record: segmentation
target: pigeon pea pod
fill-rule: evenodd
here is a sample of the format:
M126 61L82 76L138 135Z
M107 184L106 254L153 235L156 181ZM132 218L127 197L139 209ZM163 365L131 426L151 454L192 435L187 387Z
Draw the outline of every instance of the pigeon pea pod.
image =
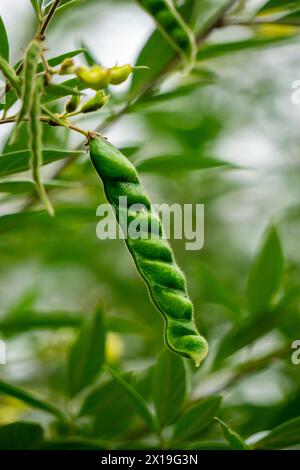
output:
M24 64L23 81L21 93L22 104L19 112L14 130L11 138L11 142L16 140L20 124L27 117L31 110L34 97L34 93L36 82L36 77L37 67L39 59L41 52L42 45L38 40L33 39L26 50Z
M152 16L161 32L175 50L190 61L192 62L195 60L196 48L195 38L193 32L170 0L137 0L140 6L142 6L146 12Z
M161 222L151 207L151 203L144 191L135 168L122 153L102 137L92 137L89 142L91 159L93 164L103 183L106 197L115 210L118 222L127 235L126 243L141 276L147 284L152 300L163 316L165 321L165 339L169 348L176 352L193 360L197 367L205 357L208 351L208 346L206 341L199 333L195 324L192 303L188 296L185 277L176 263L171 247L164 237ZM127 231L128 220L132 221L138 218L148 220L147 232L138 238L132 237ZM132 204L143 205L145 209L143 213L132 210ZM128 208L119 205L120 197L127 197Z
M21 91L21 83L19 77L17 76L15 71L4 58L0 56L0 70L11 87L14 88L18 96L20 95Z
M41 110L41 106L40 102L42 90L41 79L39 79L34 87L32 99L32 104L30 112L29 135L29 144L31 152L31 157L30 164L33 178L36 188L38 194L49 214L49 215L54 216L54 210L48 197L44 186L41 179L40 170L43 162L42 151L42 125L40 120Z

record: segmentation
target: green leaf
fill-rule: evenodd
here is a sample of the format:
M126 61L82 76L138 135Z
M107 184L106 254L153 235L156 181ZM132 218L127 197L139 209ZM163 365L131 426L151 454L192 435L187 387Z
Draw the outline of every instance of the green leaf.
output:
M71 396L75 395L87 386L91 384L99 373L104 362L105 348L105 324L103 308L100 306L95 311L91 317L87 319L80 332L79 336L70 353L68 368L69 390Z
M222 305L229 309L233 313L235 318L241 318L241 311L239 306L235 298L234 293L227 289L225 285L220 282L211 270L206 267L207 266L202 265L200 270L202 284L204 289L205 301L213 303Z
M38 19L40 18L40 0L30 0L33 8L35 12Z
M229 331L221 342L214 362L217 364L225 360L229 356L246 346L250 345L254 342L277 326L279 320L283 310L279 306L272 310L265 312L265 314L260 316L251 316L245 319L242 324L235 326Z
M264 313L268 310L272 302L274 295L278 292L283 270L283 257L281 245L278 233L275 226L271 226L264 236L264 241L253 262L249 275L247 290L248 305L251 312L255 314Z
M135 64L137 66L145 65L149 67L149 70L146 70L141 73L134 73L132 79L130 90L130 95L135 95L150 83L158 77L161 72L176 55L175 51L169 44L159 30L155 30L147 41L140 53ZM156 53L159 49L159 54Z
M293 446L300 443L300 416L299 416L281 424L270 431L268 435L255 444L255 448L262 448L273 449L271 448L279 449Z
M154 81L166 68L169 63L176 57L176 53L162 33L156 28L144 45L136 61L135 66L145 65L149 67L149 70L145 71L145 73L137 73L133 74L131 85L129 92L131 96L134 96ZM180 8L178 8L178 11L187 23L189 23L193 12L193 6L189 0Z
M148 173L160 173L168 175L176 172L200 170L219 167L233 167L227 162L213 158L201 156L197 156L193 157L188 155L182 155L166 155L156 156L138 160L135 163L136 168L141 172Z
M30 180L25 179L23 180L10 180L0 181L0 193L6 193L14 195L18 195L33 192L35 187L34 183ZM54 189L56 188L61 189L75 189L81 187L74 183L70 182L61 180L44 180L44 187Z
M1 16L0 14L0 56L4 58L8 63L9 61L9 45L8 38L5 26Z
M83 52L84 57L87 65L90 66L97 64L101 65L100 64L96 57L94 56L86 42L82 40L80 43L80 45L84 51Z
M251 448L249 447L241 436L230 428L228 426L226 423L217 418L215 418L221 426L224 436L230 445L231 448L235 450L251 450Z
M43 429L39 424L27 422L16 422L0 427L0 450L31 450L36 449L40 446L43 439Z
M75 7L81 3L82 3L86 0L70 0L68 1L62 2L62 4L60 7L59 6L55 12L55 16L61 14L59 13L63 13L70 8ZM51 6L50 4L45 10L46 14L48 12Z
M92 423L90 435L108 439L119 435L128 430L132 420L136 415L132 402L122 386L116 380L109 380L93 388L86 397L79 413L79 420L82 417L92 419ZM124 375L124 380L131 384L134 384L133 375L128 373Z
M259 13L267 14L274 13L278 13L281 11L291 10L295 8L300 5L300 1L298 0L268 0L259 11Z
M20 151L8 153L0 155L0 176L2 177L7 175L21 172L29 169L30 165L30 150L26 149ZM43 165L46 165L55 161L61 160L65 158L74 157L74 158L80 156L84 152L80 151L57 150L55 149L43 149Z
M144 420L146 425L156 433L157 427L157 423L154 417L147 404L144 400L142 396L137 392L131 384L126 381L123 377L110 367L106 366L106 368L116 382L118 382L124 390L128 397L131 401L136 411Z
M176 423L174 432L173 439L177 441L188 441L191 439L196 439L203 430L211 424L219 409L221 402L221 397L217 396L212 396L208 398L199 401L190 408L182 415L179 418Z
M7 335L25 332L25 331L54 329L63 328L77 328L81 326L83 321L84 315L83 313L75 313L59 311L47 312L38 312L25 309L17 313L9 313L0 317L0 330L3 334Z
M153 379L152 394L157 416L158 417L161 428L173 423L180 411L185 399L186 393L186 372L183 360L180 356L168 351L163 351L160 356L153 372Z
M197 58L200 61L211 59L218 57L222 57L236 53L247 51L255 51L255 50L278 46L290 43L291 41L295 39L295 35L291 35L291 37L285 36L276 36L272 38L256 38L239 41L220 43L208 45L203 46L198 53Z
M43 97L43 103L48 103L67 96L74 95L83 95L82 90L87 89L87 86L77 78L73 78L65 81L58 85L48 85L45 93Z
M65 419L62 411L55 406L50 403L49 402L39 398L27 391L19 387L10 384L0 379L0 393L6 394L19 400L25 403L34 408L36 408L49 413L63 420Z

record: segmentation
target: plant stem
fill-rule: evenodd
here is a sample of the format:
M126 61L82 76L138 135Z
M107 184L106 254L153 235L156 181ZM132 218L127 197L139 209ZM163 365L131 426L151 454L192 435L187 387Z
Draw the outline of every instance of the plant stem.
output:
M132 96L119 112L110 116L96 128L95 132L101 133L108 127L118 121L130 108L136 102L147 92L162 81L167 73L175 69L182 59L178 53L177 56L169 62L165 68L152 80L143 87L136 95ZM199 50L200 47L215 28L222 26L224 15L236 4L238 0L228 0L207 23L201 32L197 35L196 42ZM73 161L71 158L67 158L55 172L51 178L57 178ZM35 199L33 196L28 202L24 204L23 210L27 210L34 203ZM79 145L76 149L80 149L82 145Z
M258 19L247 20L237 19L230 19L226 20L223 22L223 26L256 26L263 25L261 26L268 25L279 25L296 26L300 26L300 20L294 19L295 20L290 20L286 19L286 21L283 17L283 19L274 20Z
M43 41L45 38L45 36L46 30L50 23L61 1L62 0L55 0L49 11L47 16L46 17L43 21L40 28L38 33L38 37Z
M41 122L51 125L51 126L64 127L79 133L84 136L88 139L89 133L89 132L79 127L74 125L67 122L62 121L62 120L51 113L48 110L44 109L45 112L50 114L51 115L47 117L45 116L41 116L40 119ZM3 124L7 124L16 122L16 116L11 116L3 119L0 119L0 125ZM25 122L30 120L27 117L24 121Z

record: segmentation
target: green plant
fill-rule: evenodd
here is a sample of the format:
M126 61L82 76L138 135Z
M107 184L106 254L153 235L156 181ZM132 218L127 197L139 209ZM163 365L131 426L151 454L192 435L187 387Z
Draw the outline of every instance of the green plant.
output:
M149 200L146 196L135 169L128 159L109 143L102 138L94 137L89 142L91 158L95 168L103 182L107 198L115 209L118 222L126 234L128 222L137 221L144 226L145 238L135 239L128 233L126 239L126 244L131 253L139 272L147 284L153 301L164 317L166 324L165 336L167 345L173 350L193 360L198 367L207 354L208 347L204 338L199 335L193 317L193 306L187 295L185 278L176 263L170 246L163 237L163 231L160 221L152 208ZM121 197L127 197L129 209L119 207ZM132 205L136 207L136 213L131 209ZM144 210L138 208L139 204L143 206Z
M299 220L298 121L294 112L287 112L290 91L286 77L298 77L299 2L273 1L248 2L223 0L152 2L158 6L149 16L140 2L81 0L31 0L38 30L32 31L33 18L22 22L23 36L40 46L29 77L27 60L28 46L15 32L5 28L7 9L0 21L0 68L6 82L1 94L0 216L0 332L7 349L7 365L0 364L0 449L158 449L221 450L284 449L300 445L299 374L297 340L299 331L300 263L298 244ZM198 330L209 340L210 353L199 370L187 359L165 347L162 331L164 321L149 300L133 261L148 285L155 302L167 317L167 340L173 348L190 356L190 349L182 351L181 337L168 336L180 302L191 316L192 307L185 290L185 278L175 263L172 250L162 238L160 221L152 214L150 202L205 203L205 245L202 251L186 252L180 240L170 241L179 264L185 273L195 308L191 325L193 341L203 346ZM158 229L157 240L127 240L131 254L126 252L122 242L96 239L96 207L107 198L115 208L117 195L126 195L145 206L140 214L124 212L125 219L136 223L153 221ZM128 40L136 13L139 22L154 28L144 44L128 44L117 53L109 48ZM91 156L103 182L104 192L84 145L90 142ZM183 24L188 28L180 31L175 44L169 33ZM71 42L70 50L61 51L63 34ZM174 302L163 301L178 286ZM19 120L17 141L10 139ZM120 150L108 143L106 135Z

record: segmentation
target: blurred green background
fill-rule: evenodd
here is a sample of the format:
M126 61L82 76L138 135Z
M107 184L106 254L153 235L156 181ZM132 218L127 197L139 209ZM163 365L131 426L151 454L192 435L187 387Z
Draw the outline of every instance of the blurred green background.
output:
M189 76L177 69L105 129L105 135L134 162L147 157L148 165L140 167L141 179L154 203L205 203L205 245L201 251L185 251L185 240L171 240L178 263L186 274L198 326L210 343L210 356L197 372L184 360L188 381L185 403L220 394L223 398L220 412L213 412L207 424L181 441L181 448L225 448L234 444L223 436L221 427L211 420L215 414L251 443L263 436L265 432L299 415L299 366L292 363L292 343L300 337L299 228L299 134L300 108L291 101L293 81L300 78L299 28L236 25L216 28L206 39L200 51L196 71ZM67 392L69 350L76 339L82 322L89 319L99 303L103 305L107 327L106 348L108 363L121 373L136 372L135 386L151 410L156 409L150 394L153 369L164 346L162 318L150 301L144 284L139 277L122 240L98 240L96 236L96 207L105 200L102 188L85 152L67 164L58 161L46 166L43 172L57 215L52 220L35 201L27 172L0 179L1 205L0 232L0 333L7 346L7 364L0 366L1 380L34 394L73 415L87 392L71 401ZM132 0L98 2L86 0L58 15L47 32L47 58L86 46L95 59L106 66L135 62L155 27L151 18ZM23 421L39 423L44 428L46 441L84 439L108 441L107 447L120 448L162 446L148 429L122 388L104 372L95 380L101 391L92 415L97 421L92 427L84 417L67 429L49 414L3 389L0 408L0 425ZM2 1L0 12L9 37L11 64L17 63L36 28L34 12L29 0ZM140 72L135 83L111 90L112 99L109 108L79 121L82 127L93 130L113 112L119 111L140 80L147 82L165 54L164 39L160 36L160 48L149 45L142 63L150 67L150 72ZM63 131L44 127L45 148L71 150L79 146L84 151L80 137ZM261 445L278 448L300 444L300 420L280 438ZM195 2L194 28L199 30L221 2ZM2 125L0 129L1 154L27 148L25 124L22 129L24 136L13 149L7 144L12 125ZM231 12L231 17L251 19L269 1L250 1ZM202 158L219 159L218 167L203 169ZM168 436L179 418L175 416L163 432ZM284 13L289 2L274 2ZM180 364L175 361L174 369L180 383ZM53 103L53 109L62 109L64 99ZM85 63L84 54L76 56L77 63ZM166 158L170 161L167 169L161 162Z

